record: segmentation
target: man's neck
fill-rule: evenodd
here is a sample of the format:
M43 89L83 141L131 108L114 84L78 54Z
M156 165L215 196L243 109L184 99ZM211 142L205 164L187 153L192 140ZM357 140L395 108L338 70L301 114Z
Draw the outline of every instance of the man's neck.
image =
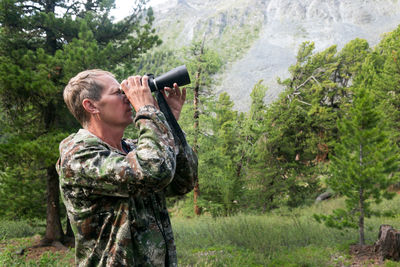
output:
M121 140L123 136L124 130L123 128L109 127L105 125L101 125L94 123L89 123L85 128L90 132L111 146L122 151L123 151Z

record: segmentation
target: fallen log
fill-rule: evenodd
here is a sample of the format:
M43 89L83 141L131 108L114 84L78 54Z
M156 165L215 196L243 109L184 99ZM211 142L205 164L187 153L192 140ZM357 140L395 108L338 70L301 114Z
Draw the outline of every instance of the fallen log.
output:
M326 192L325 192L321 194L316 198L315 202L318 203L324 200L326 200L332 197L333 193L328 191Z

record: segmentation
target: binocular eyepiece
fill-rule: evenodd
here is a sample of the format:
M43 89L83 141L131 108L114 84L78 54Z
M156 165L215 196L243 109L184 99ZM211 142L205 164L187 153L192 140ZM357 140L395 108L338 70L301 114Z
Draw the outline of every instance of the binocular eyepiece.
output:
M148 77L149 75L148 83L150 88L152 92L164 89L164 87L168 87L173 88L173 84L177 82L178 86L183 86L191 83L189 74L185 65L181 66L177 67L160 76L156 77L155 78L153 74L147 74Z

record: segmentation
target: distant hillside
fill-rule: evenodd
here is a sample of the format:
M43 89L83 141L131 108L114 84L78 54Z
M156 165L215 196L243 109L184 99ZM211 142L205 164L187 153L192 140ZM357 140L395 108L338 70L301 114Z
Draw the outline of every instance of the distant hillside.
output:
M364 38L373 46L378 42L383 33L393 30L400 24L400 1L387 0L233 0L166 0L163 4L154 7L156 20L155 26L166 47L175 48L190 44L194 40L199 40L205 32L207 45L218 51L227 63L225 70L218 78L221 82L214 90L228 92L235 103L235 107L240 110L246 110L250 103L250 93L255 83L262 79L269 88L267 102L271 101L283 90L276 83L276 77L287 77L287 68L294 63L298 47L304 41L314 41L317 49L321 50L335 44L340 48L349 41L355 38Z

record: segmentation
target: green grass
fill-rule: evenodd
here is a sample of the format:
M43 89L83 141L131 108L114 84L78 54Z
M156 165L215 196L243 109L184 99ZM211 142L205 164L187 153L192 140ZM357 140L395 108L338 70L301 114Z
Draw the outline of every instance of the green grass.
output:
M193 219L173 218L173 224L177 246L179 263L183 266L243 266L242 262L247 262L246 266L332 266L344 264L349 261L348 249L350 245L358 242L358 231L354 229L339 230L330 228L316 222L312 215L316 213L329 213L334 209L343 206L343 199L331 200L305 208L300 208L292 210L280 209L265 215L248 215L242 214L231 217L221 218L202 217ZM399 216L392 218L383 217L366 219L366 242L371 244L377 240L380 224L389 224L398 229L400 225ZM400 215L400 197L396 197L394 200L381 203L377 208L384 210L391 210Z
M0 266L25 266L30 267L65 266L73 266L69 263L74 260L74 249L69 250L65 253L57 252L53 253L49 251L44 253L37 259L28 259L25 252L21 257L17 252L33 245L34 235L43 235L45 231L45 222L37 220L24 220L18 221L4 220L0 220Z
M54 267L63 266L70 266L72 267L71 262L73 262L75 251L74 253L74 249L69 249L66 253L56 252L54 253L50 251L45 252L37 259L29 259L24 255L18 255L16 252L23 248L28 247L32 245L32 238L16 238L8 240L8 244L0 249L0 266L14 266L39 267L56 266Z
M40 221L36 220L26 220L18 221L4 220L0 220L0 241L2 240L14 238L31 236L35 234L40 234L44 233L45 226L45 222Z
M327 266L331 261L331 254L346 254L349 242L355 242L356 235L354 231L339 232L338 230L328 229L324 226L313 221L311 217L301 216L281 216L269 214L270 215L258 216L240 215L232 217L215 219L209 218L194 219L189 221L176 219L173 222L178 252L178 256L181 265L190 265L207 266L210 261L213 266L243 266L242 262L246 262L248 266L282 266L304 262L301 266Z
M291 210L283 208L264 215L251 215L241 214L230 217L214 218L206 216L190 219L176 216L172 218L180 266L343 266L351 266L351 260L348 251L351 244L357 243L358 237L357 229L340 230L329 228L316 222L313 218L313 214L318 213L329 214L332 210L343 206L343 199L336 199L327 201L308 207ZM36 261L28 260L23 256L18 256L15 252L19 249L30 245L32 238L21 237L43 232L43 225L33 225L27 222L7 222L1 221L0 225L2 240L0 248L0 266L69 266L74 254L74 250L69 250L67 254L45 253ZM394 217L382 217L366 218L366 244L373 244L377 239L380 224L389 224L400 230L400 197L398 196L391 201L383 201L377 208L383 211L391 211L398 215ZM385 267L400 267L400 263L385 260Z

